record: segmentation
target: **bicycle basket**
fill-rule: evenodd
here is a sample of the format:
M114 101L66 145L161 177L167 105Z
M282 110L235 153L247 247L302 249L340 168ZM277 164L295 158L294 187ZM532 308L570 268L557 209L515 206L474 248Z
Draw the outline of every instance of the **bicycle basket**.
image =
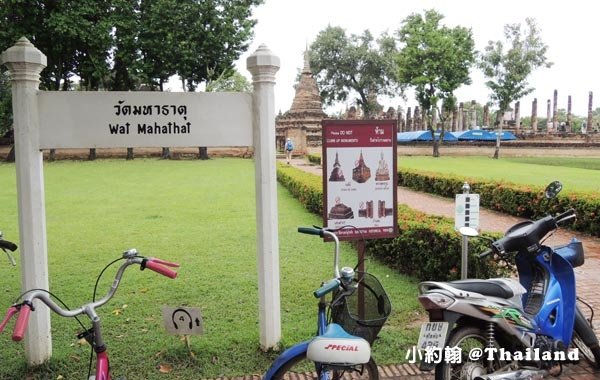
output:
M380 282L371 274L364 272L356 272L352 283L357 286L356 290L350 295L337 300L340 291L335 292L333 298L335 300L330 307L330 315L331 321L342 326L347 333L364 338L371 344L373 343L388 317L391 312L391 305L388 297Z

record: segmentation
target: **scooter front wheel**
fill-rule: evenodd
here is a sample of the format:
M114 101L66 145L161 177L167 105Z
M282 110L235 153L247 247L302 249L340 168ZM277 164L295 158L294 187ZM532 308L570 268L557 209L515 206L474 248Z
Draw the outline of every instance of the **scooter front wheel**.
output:
M579 350L579 354L583 356L590 364L594 368L600 368L600 347L598 339L589 321L585 317L578 305L576 308L576 312L573 335L571 343Z
M443 357L441 362L435 366L435 380L473 380L477 377L488 373L488 368L490 363L485 356L485 349L488 343L486 335L482 329L475 327L460 326L454 329L451 333L447 343L447 347L457 350L459 357ZM491 363L492 369L496 371L500 366L499 362L495 361ZM472 352L481 352L482 354L476 361Z
M341 369L337 369L325 368L319 377L315 368L315 363L306 358L306 351L292 358L279 369L273 376L272 380L288 380L292 379L301 380L323 379L336 380L346 379L375 380L379 380L379 375L376 363L372 357L367 364L354 366L353 368Z

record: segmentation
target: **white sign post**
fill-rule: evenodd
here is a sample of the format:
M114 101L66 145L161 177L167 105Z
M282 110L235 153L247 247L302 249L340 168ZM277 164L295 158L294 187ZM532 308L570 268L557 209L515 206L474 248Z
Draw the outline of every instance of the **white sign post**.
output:
M475 229L479 229L479 194L469 194L470 188L469 184L466 181L463 185L463 194L457 194L455 204L455 229L458 230L462 227L470 227ZM468 236L462 236L461 276L461 279L466 279L468 276Z
M10 72L12 81L20 240L22 263L22 290L35 288L48 289L48 275L42 155L42 148L67 148L221 146L255 146L257 253L259 280L259 314L260 344L265 349L275 346L281 338L279 287L279 251L277 231L277 203L275 157L275 121L274 96L275 74L279 68L279 59L263 44L247 60L247 67L253 76L254 93L209 93L103 92L42 92L38 91L39 75L46 64L46 57L24 37L1 54L0 64L6 64ZM51 344L49 310L43 307L31 315L25 342L26 353L29 364L40 364L51 357Z

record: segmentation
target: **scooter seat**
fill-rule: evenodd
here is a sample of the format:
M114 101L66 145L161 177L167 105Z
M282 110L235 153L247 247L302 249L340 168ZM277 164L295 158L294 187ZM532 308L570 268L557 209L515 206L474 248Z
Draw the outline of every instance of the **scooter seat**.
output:
M354 365L367 363L370 359L371 352L369 343L365 339L349 334L338 324L332 323L328 325L324 334L316 337L309 343L307 351L307 359L320 363Z
M455 288L466 291L480 293L479 294L508 299L514 296L514 292L508 285L503 282L491 279L485 280L469 279L467 280L460 280L448 282L448 283Z

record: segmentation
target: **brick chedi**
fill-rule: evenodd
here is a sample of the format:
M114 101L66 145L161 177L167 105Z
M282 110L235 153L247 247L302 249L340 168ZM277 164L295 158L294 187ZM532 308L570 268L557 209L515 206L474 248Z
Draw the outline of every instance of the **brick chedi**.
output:
M291 138L294 144L294 152L300 154L306 154L308 147L320 146L322 141L322 132L321 121L327 117L322 108L322 103L318 88L309 65L308 52L307 50L304 55L304 66L301 73L299 81L295 87L295 96L290 110L276 117L276 145L278 150L283 150L286 139Z

